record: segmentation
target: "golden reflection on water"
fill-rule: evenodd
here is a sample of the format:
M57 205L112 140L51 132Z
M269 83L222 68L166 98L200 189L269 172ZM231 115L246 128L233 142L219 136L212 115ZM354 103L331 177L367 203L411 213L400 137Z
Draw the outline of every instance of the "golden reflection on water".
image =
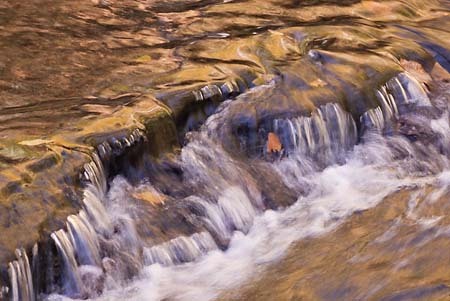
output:
M433 54L449 59L450 39L449 1L306 1L291 0L207 1L156 1L120 0L96 1L5 0L0 2L0 136L0 168L7 168L12 164L32 159L45 153L39 145L21 145L20 141L40 139L66 131L85 132L91 130L84 122L101 114L107 115L122 106L127 106L126 100L99 104L97 98L81 98L90 95L108 97L131 92L158 94L199 88L211 83L240 79L250 88L276 79L282 78L279 89L235 109L246 114L263 115L268 111L281 113L287 110L308 111L332 99L343 103L348 111L357 115L374 99L345 94L349 89L370 90L405 68L401 60L416 61L429 73L434 67ZM372 210L355 215L334 233L318 238L304 241L293 247L285 260L277 264L259 280L243 289L241 300L334 300L348 295L353 300L379 299L383 296L393 296L397 290L408 290L405 298L426 291L431 300L449 300L449 255L441 250L448 250L448 233L436 236L435 228L421 228L406 215L409 199L414 192L400 191ZM425 202L431 191L426 191L418 200L419 218L444 216L439 222L442 229L448 229L447 194L431 204ZM394 232L393 240L380 240L390 229ZM59 142L62 146L69 137L62 137ZM120 117L116 124L127 124ZM269 100L277 98L276 107ZM435 238L428 243L427 237Z
M397 192L387 198L375 208L355 214L335 231L318 238L310 238L295 244L283 260L275 264L261 275L255 275L255 280L245 285L236 293L227 293L221 300L450 300L450 289L448 285L450 257L447 251L450 246L449 236L450 220L448 213L448 205L449 193L428 187L424 189L408 189Z
M48 100L67 102L67 97L78 97L91 94L112 95L126 92L147 91L153 92L175 85L181 88L191 87L187 83L206 83L225 77L239 76L243 68L260 76L280 72L278 67L300 59L310 47L349 55L351 61L361 60L368 65L376 65L372 57L363 56L371 53L389 59L389 55L399 56L418 48L417 41L426 40L446 48L450 38L445 26L448 22L448 8L440 1L212 1L99 1L61 1L44 9L38 9L47 2L42 1L4 1L0 6L1 47L0 60L0 107L24 106ZM34 116L35 130L22 127L21 131L36 136L54 131L51 125L62 119L77 119L81 116L74 100L71 104L73 110L49 117ZM2 115L1 131L13 135L16 121Z

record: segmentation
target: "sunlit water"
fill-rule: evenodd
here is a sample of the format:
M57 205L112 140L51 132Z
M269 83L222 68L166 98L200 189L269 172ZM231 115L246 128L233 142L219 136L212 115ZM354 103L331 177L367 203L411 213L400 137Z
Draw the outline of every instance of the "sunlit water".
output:
M355 213L374 208L396 192L412 189L433 189L430 199L438 199L448 193L450 141L448 87L442 79L450 68L446 27L449 10L445 1L387 1L381 2L361 1L262 1L153 1L130 9L119 2L98 3L93 10L76 16L81 29L95 36L90 47L102 45L106 61L123 59L125 67L117 72L131 87L109 87L103 93L116 89L152 93L173 110L182 146L180 151L139 167L134 166L109 181L101 159L113 150L99 146L91 163L86 165L83 176L89 183L84 191L83 210L67 219L66 226L50 235L50 248L56 256L43 264L39 260L47 250L18 251L8 269L9 287L4 289L14 301L39 299L58 300L86 299L101 300L212 300L254 281L271 266L281 262L296 243L305 239L324 237L344 223ZM4 115L33 116L41 121L39 131L48 131L48 123L86 115L74 100L62 100L57 106L72 106L67 115L48 118L49 107L33 103L5 110ZM281 151L274 154L267 145L269 132L279 139ZM417 225L435 225L441 217L417 218ZM125 144L144 139L144 134L138 130L125 140ZM23 118L16 118L4 127L14 133ZM406 216L414 217L416 206L412 196ZM396 227L378 240L389 241ZM431 78L429 74L436 69L444 74ZM86 64L99 58L91 58L91 48ZM141 32L142 27L155 29L151 32ZM15 27L5 35L17 34ZM75 19L67 16L62 22Z
M274 120L274 129L282 138L287 154L271 163L255 159L254 163L240 161L229 155L215 138L223 120L227 119L233 102L226 102L216 114L210 117L199 131L190 134L190 141L182 150L179 159L185 181L200 191L177 201L183 204L191 204L198 209L193 216L205 225L207 231L188 236L181 236L162 244L148 245L137 236L132 214L139 209L130 207L129 197L136 190L147 190L158 193L146 180L135 188L119 175L113 182L105 200L106 216L99 219L124 227L115 239L121 250L136 257L142 247L142 265L138 274L128 282L113 274L106 274L105 291L96 300L212 300L222 293L239 287L263 271L266 266L281 259L292 243L307 237L317 237L334 229L353 213L371 208L396 191L412 188L434 187L443 194L448 185L449 163L446 142L449 138L448 125L448 111L444 110L431 120L425 115L415 114L417 120L429 124L438 138L438 145L424 144L397 134L383 135L383 128L388 128L398 112L397 103L410 102L417 108L433 107L424 93L412 88L406 89L411 95L396 99L392 106L380 109L384 117L382 126L375 121L369 124L358 140L353 118L338 105L329 104L313 112L311 116L298 119ZM246 164L262 164L271 169L273 178L279 178L299 195L294 205L276 210L266 209L256 180L247 170ZM73 268L82 279L87 274L94 283L103 271L82 266ZM225 250L219 249L214 240L228 242ZM53 294L48 300L64 300L69 298ZM88 290L96 289L85 282L79 285ZM102 226L96 225L97 233L101 233ZM270 85L258 89L271 89ZM289 150L287 140L292 144ZM444 152L437 149L444 146Z
M114 289L106 293L99 300L163 300L167 298L175 300L213 300L221 291L238 287L258 273L267 264L280 258L292 242L307 236L314 236L322 234L334 228L347 216L357 210L363 210L374 206L386 196L398 189L410 186L429 184L440 184L438 179L448 177L448 172L436 177L414 178L401 178L397 173L377 164L366 165L356 154L346 165L330 167L306 180L314 187L308 196L302 197L290 208L279 211L268 210L254 219L252 227L247 234L238 231L234 233L228 250L224 252L216 250L209 253L195 262L173 267L165 267L159 264L146 266L137 280L125 289ZM239 189L236 197L225 195L227 201L234 199L239 202ZM375 146L372 151L386 151ZM49 299L58 300L59 296Z

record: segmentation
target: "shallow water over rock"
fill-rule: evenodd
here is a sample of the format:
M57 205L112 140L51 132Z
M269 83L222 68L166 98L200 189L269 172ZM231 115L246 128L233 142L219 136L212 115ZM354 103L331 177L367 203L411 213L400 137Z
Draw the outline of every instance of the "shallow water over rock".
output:
M17 172L19 180L6 192L0 208L1 227L13 238L12 224L19 229L23 219L43 227L28 241L23 232L7 244L17 248L15 261L6 250L1 257L12 261L2 269L1 297L16 300L50 299L153 300L274 299L278 293L284 301L302 297L307 300L424 299L447 292L448 274L438 281L428 269L422 269L415 290L406 284L411 280L393 276L399 291L381 279L376 255L359 253L389 252L388 263L396 266L405 264L418 245L443 248L439 240L447 237L445 218L450 158L449 104L450 58L449 8L447 1L193 1L63 1L46 11L35 9L46 1L7 1L0 5L1 27L7 60L0 68L3 101L0 105L1 143L0 163L7 179ZM83 186L82 196L71 202L73 208L57 218L43 214L49 208L68 205L36 203L39 215L22 203L15 221L2 222L17 202L10 196L24 199L21 189L40 172L67 160L65 150L56 163L35 163L27 183L22 168L46 152L55 152L54 145L83 155L84 160L70 159L79 164L80 182L54 181L56 186ZM322 245L331 250L326 263L336 269L320 266L314 275L307 263L300 274L285 266L305 260ZM345 265L330 243L350 245L354 233L358 242L370 225L373 229L364 252L354 252ZM395 214L376 219L378 212L396 201L401 203ZM341 269L356 279L353 285L334 279ZM368 259L376 262L364 271L357 263ZM441 259L431 255L422 261L432 266ZM312 277L315 281L305 288L300 284ZM45 68L38 68L43 57L49 57ZM425 207L438 212L430 214L420 211ZM361 224L356 230L351 227L354 220ZM34 57L23 59L33 49ZM322 287L329 278L330 288ZM336 232L343 241L332 238ZM271 292L269 282L277 284ZM339 245L335 249L347 254ZM360 279L377 279L374 283Z
M99 300L120 300L127 298L134 300L163 300L167 298L177 300L211 300L246 283L273 263L281 259L295 241L324 235L338 227L355 212L359 214L402 192L417 191L436 191L433 197L437 199L444 197L448 188L448 170L450 163L448 156L439 143L448 138L448 132L437 129L431 132L439 137L436 144L409 138L397 131L384 134L376 127L366 127L357 132L355 120L337 104L328 104L313 111L308 121L299 121L294 130L290 119L273 119L273 126L283 142L285 153L265 154L250 158L241 154L232 155L222 148L215 131L231 120L227 115L233 113L232 106L237 105L244 96L225 103L198 131L190 134L189 140L173 163L180 170L181 176L173 184L175 190L160 184L158 180L145 180L136 186L131 185L122 177L115 178L103 203L115 234L105 235L106 228L96 228L97 235L116 244L117 248L103 258L121 267L126 253L137 260L138 272L133 282L126 281L130 276L127 271L116 269L110 274L104 267L105 289ZM414 106L401 110L385 124L396 123L402 114L414 112L415 120L427 119L427 124L439 124L448 128L448 109L440 110L441 103L430 103L426 94L418 94ZM145 219L145 206L135 205L135 197L150 195L151 206L162 207L164 211L159 213L170 220L149 227L139 221ZM86 291L85 288L65 290L65 295L75 297L84 295L97 296L96 291ZM83 273L81 262L78 268L68 270L62 282L70 280L73 273ZM304 147L295 147L294 141L302 134L310 133L302 143ZM279 184L284 197L268 193ZM410 98L393 98L396 108ZM176 212L179 221L169 219L168 212ZM61 296L51 295L48 300L60 300ZM273 85L266 85L257 89L274 89ZM425 108L437 110L431 117ZM272 172L262 179L261 174L267 171ZM431 218L430 223L435 224L440 219ZM282 200L291 194L292 199ZM179 186L186 187L179 193ZM336 121L340 126L332 126Z

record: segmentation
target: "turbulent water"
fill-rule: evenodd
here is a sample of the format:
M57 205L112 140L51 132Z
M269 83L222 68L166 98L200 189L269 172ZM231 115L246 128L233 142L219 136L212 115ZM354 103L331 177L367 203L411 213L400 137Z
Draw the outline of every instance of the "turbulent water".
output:
M199 63L214 65L218 73L211 84L195 88L195 103L221 96L221 104L187 112L177 126L183 143L179 150L136 166L132 164L117 176L110 178L102 160L111 151L108 144L98 147L91 163L85 166L84 178L88 180L81 212L67 218L66 227L51 234L48 263L38 265L38 245L34 247L31 260L25 250L19 250L8 269L10 284L5 291L14 300L64 300L81 299L104 300L206 300L240 298L240 288L257 280L272 266L284 261L298 242L328 236L353 216L374 208L399 192L414 190L426 193L429 203L448 196L450 181L450 129L448 72L450 65L448 50L438 45L449 35L443 29L442 38L434 22L448 16L449 3L434 1L428 7L422 3L346 1L340 5L325 1L292 1L282 4L275 1L262 1L253 17L233 17L244 23L253 20L256 25L246 24L239 30L229 25L233 40L223 45L214 40L228 38L230 34L214 35L213 42L186 38L180 53ZM217 4L213 0L151 4L156 12L173 8L198 10L205 14L229 9L228 14L240 8L236 0ZM292 10L289 16L279 15L273 25L257 23L276 8L284 12ZM362 286L367 295L334 295L326 300L369 299L370 285ZM146 138L142 132L136 131L122 143L131 145ZM414 220L419 225L437 225L439 217L432 216ZM176 98L172 92L159 91L158 96L168 105ZM375 20L369 9L375 14L392 13L382 20ZM394 235L390 232L377 239L387 241ZM198 70L186 63L190 77ZM401 214L410 216L415 207L412 203L408 211ZM359 18L348 16L354 9L360 14ZM302 23L294 18L296 12L304 17ZM333 7L342 14L333 17ZM178 72L167 77L176 80ZM222 68L225 60L230 70Z
M352 213L370 208L398 190L428 186L447 189L449 169L448 147L446 143L450 138L448 115L445 103L432 104L417 82L401 75L393 81L401 83L403 93L392 96L389 104L384 103L384 96L380 96L380 115L376 118L369 111L361 116L364 126L358 131L355 119L338 104L328 104L318 108L308 116L273 120L273 128L285 147L285 153L270 163L262 157L244 161L231 157L216 138L232 108L242 98L224 103L199 131L190 133L189 141L175 162L183 172L182 181L196 192L175 200L176 207L168 206L165 210L180 210L179 207L188 208L179 223L193 224L204 230L190 235L180 235L162 243L148 244L139 234L139 221L135 221L140 209L129 196L150 192L157 201L166 198L149 180L134 186L121 176L114 179L105 197L86 195L86 211L68 220L68 232L60 231L52 236L65 259L66 271L63 284L66 295L82 295L95 296L102 290L99 300L212 300L226 290L235 289L262 271L266 265L281 259L291 244L299 239L321 235L335 228ZM287 190L291 190L298 196L292 205L276 210L269 209L255 175L260 170L270 170L268 185L281 179ZM400 134L385 134L384 130L403 114L408 115L435 136L434 142L425 144L421 140L413 141ZM127 279L127 265L135 264L138 271L131 280ZM249 94L257 94L273 88L274 83L259 88ZM99 245L111 244L110 252L99 252ZM48 300L67 299L53 294ZM425 113L417 113L421 108Z

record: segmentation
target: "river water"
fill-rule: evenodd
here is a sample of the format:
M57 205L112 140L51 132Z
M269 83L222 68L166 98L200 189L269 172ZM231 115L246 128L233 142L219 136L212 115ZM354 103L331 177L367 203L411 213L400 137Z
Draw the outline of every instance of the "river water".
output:
M9 265L11 300L126 300L380 300L430 300L432 293L448 299L450 275L442 273L438 279L425 271L412 280L406 277L399 281L397 289L431 283L438 289L418 291L414 294L392 295L398 291L379 279L373 282L354 281L351 288L321 288L308 295L269 294L287 286L283 291L303 291L305 278L332 285L340 275L327 272L342 263L329 260L323 269L297 275L286 267L310 253L302 242L323 240L325 251L331 254L340 247L325 244L358 215L368 214L393 199L399 204L406 204L394 218L380 219L371 231L381 234L366 244L385 243L381 249L397 254L429 245L446 252L438 240L449 238L448 202L450 185L449 58L449 3L445 1L422 2L380 1L222 1L150 1L148 10L177 21L182 11L190 21L182 22L166 38L184 36L176 45L168 43L163 47L174 47L184 63L181 69L154 80L150 89L169 106L179 91L200 87L202 100L220 94L220 103L190 111L177 124L181 142L180 148L157 159L129 166L117 176L109 178L101 160L103 154L99 149L85 172L90 182L85 189L82 212L68 217L66 227L51 234L57 264L29 268L27 254L18 253L18 260ZM412 233L429 237L419 242L398 246L393 242ZM449 266L450 260L429 255L422 264ZM398 267L409 260L400 256L383 264ZM375 265L358 277L368 279L381 270ZM406 234L398 230L406 220L411 228ZM336 243L345 245L350 239L343 235ZM142 139L137 131L130 140Z
M308 116L272 120L272 129L281 139L285 153L272 162L263 156L241 160L232 157L221 145L219 132L226 127L233 112L232 107L249 98L275 88L276 82L261 86L237 99L223 103L198 131L190 132L188 141L174 161L182 173L181 184L191 187L191 193L185 191L186 196L166 200L159 187L146 180L136 186L131 185L121 175L115 178L102 202L94 197L99 204L86 203L87 217L83 223L89 225L90 231L71 230L70 235L84 242L77 245L61 247L61 251L77 253L78 263L66 270L65 289L67 295L79 294L96 295L103 288L100 300L213 300L226 291L235 289L264 271L264 267L281 259L292 243L299 240L323 235L339 226L352 213L367 210L399 190L432 188L437 191L432 197L437 199L446 194L449 183L449 167L448 148L449 134L448 111L445 103L433 103L415 80L401 73L388 85L392 90L390 105L384 104L380 95L380 115L376 120L370 113L360 116L365 125L358 131L355 120L338 104L328 104L319 107ZM130 196L142 195L146 192L152 194L154 199L169 203L165 210L178 212L177 222L202 230L190 235L177 235L169 232L181 226L165 225L167 234L160 235L174 238L162 243L147 243L140 236L140 210ZM389 132L393 122L402 116L413 120L416 128L436 138L427 143ZM264 191L272 185L283 185L285 192L297 195L292 205L274 210L277 199L269 200ZM106 240L117 248L101 259L95 240ZM139 270L131 282L125 281L129 262L128 255ZM439 216L421 220L420 224L435 223ZM105 274L98 266L101 261L104 269L111 268L111 272ZM260 180L255 174L267 172L265 180ZM66 299L60 296L51 295L48 300ZM100 214L89 213L99 207ZM390 85L399 83L396 91Z

